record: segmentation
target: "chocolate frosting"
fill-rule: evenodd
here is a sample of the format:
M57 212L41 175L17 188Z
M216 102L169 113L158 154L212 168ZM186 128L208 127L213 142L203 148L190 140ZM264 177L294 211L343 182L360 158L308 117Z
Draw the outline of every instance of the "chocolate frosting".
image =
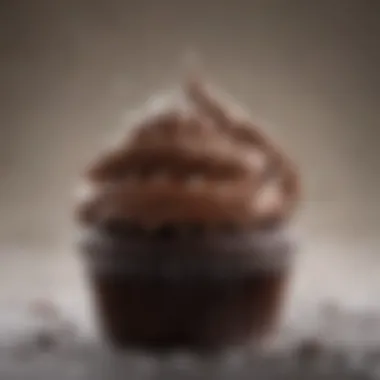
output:
M229 223L239 226L262 227L286 222L290 217L299 199L299 180L294 165L284 152L248 119L232 115L231 109L217 98L201 81L192 78L184 84L182 91L188 108L176 107L151 115L131 126L128 137L120 141L117 147L103 154L92 163L85 174L87 196L78 204L78 216L82 224L92 225L113 219L137 222L146 228L155 228L163 225L189 222L212 226Z

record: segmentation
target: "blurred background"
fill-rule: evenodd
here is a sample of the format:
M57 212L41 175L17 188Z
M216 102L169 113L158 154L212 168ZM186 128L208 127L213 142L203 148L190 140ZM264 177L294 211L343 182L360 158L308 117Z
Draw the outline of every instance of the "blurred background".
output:
M109 137L128 127L122 123L125 112L140 106L152 93L172 88L181 78L181 59L186 49L191 48L199 53L210 79L249 109L254 117L265 120L266 132L284 146L300 165L304 177L305 197L294 227L299 238L299 247L289 304L290 314L300 315L302 310L311 310L327 299L355 308L378 308L380 286L380 237L380 189L378 141L380 136L378 109L380 94L380 3L369 0L330 0L312 1L290 0L180 1L168 0L110 1L84 0L2 0L0 14L0 171L0 322L9 325L21 324L20 313L28 302L36 298L49 298L86 325L91 314L85 285L74 244L75 226L72 221L73 193L82 169Z

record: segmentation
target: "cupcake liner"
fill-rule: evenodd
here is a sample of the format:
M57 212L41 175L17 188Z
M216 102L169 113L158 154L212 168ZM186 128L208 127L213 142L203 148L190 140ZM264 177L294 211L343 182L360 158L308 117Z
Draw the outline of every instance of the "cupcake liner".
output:
M230 233L210 232L205 232L199 236L189 234L171 238L156 237L154 232L146 232L141 236L117 237L97 231L90 231L82 239L82 249L87 259L87 265L94 271L98 273L111 273L115 275L144 276L167 279L176 278L184 281L205 279L212 280L224 280L244 278L261 272L268 273L280 272L288 269L292 261L295 245L285 232L278 231L268 232L242 232L238 231Z

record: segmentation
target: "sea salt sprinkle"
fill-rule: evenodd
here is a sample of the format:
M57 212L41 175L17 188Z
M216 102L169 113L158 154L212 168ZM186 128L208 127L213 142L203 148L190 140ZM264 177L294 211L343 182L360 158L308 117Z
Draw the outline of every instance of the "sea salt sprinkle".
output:
M129 379L176 378L176 379L203 378L207 375L215 379L246 379L255 376L271 380L287 378L307 379L379 379L380 340L377 346L362 344L359 349L352 345L334 346L318 337L306 336L285 345L278 344L263 352L254 352L247 350L234 350L212 355L200 355L184 351L156 355L142 351L127 351L121 354L109 351L106 347L96 342L69 338L64 335L64 330L57 325L56 338L58 347L62 344L61 340L68 342L68 348L64 351L57 349L52 350L48 358L39 345L34 346L35 353L27 357L18 355L22 347L30 346L29 337L33 336L33 331L28 332L22 340L19 336L16 342L4 344L0 343L0 378L22 380L26 378L46 380L55 376L55 378L85 380L105 378L112 380L118 380L123 376ZM341 316L344 320L351 319L350 329L355 330L369 315L364 311L360 314L341 309ZM380 312L376 318L380 321ZM63 315L62 320L68 320ZM278 341L282 340L279 334ZM370 312L373 318L374 313Z

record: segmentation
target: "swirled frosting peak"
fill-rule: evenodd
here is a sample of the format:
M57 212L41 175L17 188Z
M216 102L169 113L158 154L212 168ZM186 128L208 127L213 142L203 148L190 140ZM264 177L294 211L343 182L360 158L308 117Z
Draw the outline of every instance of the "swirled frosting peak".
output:
M143 118L131 125L127 136L112 149L96 158L85 174L86 196L80 200L78 214L81 222L90 225L103 222L109 219L131 221L149 229L175 223L196 223L206 225L233 224L237 226L261 226L285 222L290 216L298 200L298 177L293 164L273 142L246 117L234 115L229 105L223 102L201 81L191 79L181 88L182 103L161 109L153 113L141 111Z

